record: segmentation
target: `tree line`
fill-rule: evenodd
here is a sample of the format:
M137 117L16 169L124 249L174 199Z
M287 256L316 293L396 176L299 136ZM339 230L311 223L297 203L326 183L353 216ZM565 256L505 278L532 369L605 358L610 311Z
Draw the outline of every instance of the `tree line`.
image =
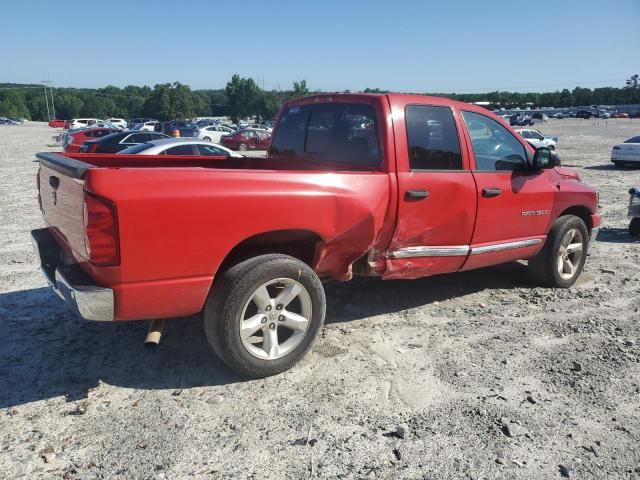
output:
M97 89L55 88L49 89L54 99L56 117L62 119L85 117L107 118L112 117L130 118L135 117L147 117L163 120L212 116L229 116L235 120L255 115L271 120L282 104L288 100L319 92L309 90L305 80L294 82L290 90L262 90L253 79L241 77L235 74L223 89L195 90L179 82L158 84L153 87L129 85L123 88L112 86ZM580 87L551 92L535 92L523 93L502 91L469 94L461 93L432 93L428 94L468 102L486 101L508 108L529 105L536 107L552 106L561 107L596 105L640 104L640 80L638 75L633 75L620 87L604 87L591 89ZM0 84L0 116L18 116L33 120L47 121L47 107L43 87L39 85L9 84ZM367 88L363 92L380 93L389 92L376 88Z

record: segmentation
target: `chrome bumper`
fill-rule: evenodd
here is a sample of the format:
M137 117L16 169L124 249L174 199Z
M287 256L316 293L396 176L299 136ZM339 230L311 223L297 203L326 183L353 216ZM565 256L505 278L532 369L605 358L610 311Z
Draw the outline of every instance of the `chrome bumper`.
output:
M46 229L38 229L31 232L34 249L41 267L43 274L55 293L61 298L81 317L86 320L99 321L112 321L114 317L114 301L113 290L93 285L88 276L76 266L64 266L61 249Z

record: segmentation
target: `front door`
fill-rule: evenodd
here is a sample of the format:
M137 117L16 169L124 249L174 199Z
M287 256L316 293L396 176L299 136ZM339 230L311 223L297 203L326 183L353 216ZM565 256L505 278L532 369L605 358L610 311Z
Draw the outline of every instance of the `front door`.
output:
M466 145L460 142L459 132L461 126L449 107L432 105L409 105L395 117L394 127L398 172L399 198L396 229L387 253L387 268L383 278L414 278L455 271L460 269L468 255L476 214L476 187L469 165Z
M548 170L534 172L528 167L525 143L494 119L475 112L463 111L462 116L466 125L472 152L474 169L473 173L478 189L478 207L476 224L471 245L471 254L463 269L476 268L529 257L542 247L548 226L553 203L555 187L550 183Z

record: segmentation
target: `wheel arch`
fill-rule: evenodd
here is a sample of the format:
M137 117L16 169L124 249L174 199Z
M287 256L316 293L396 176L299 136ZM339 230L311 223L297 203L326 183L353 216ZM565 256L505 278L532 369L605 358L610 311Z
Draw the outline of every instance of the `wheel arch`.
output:
M592 230L593 226L591 217L592 213L591 209L583 205L574 205L566 209L559 214L557 218L569 215L573 215L583 220L589 232Z
M293 229L275 230L253 235L241 241L229 251L220 265L216 276L232 266L249 258L260 255L278 253L289 255L302 261L312 268L317 245L323 241L321 236L311 230Z

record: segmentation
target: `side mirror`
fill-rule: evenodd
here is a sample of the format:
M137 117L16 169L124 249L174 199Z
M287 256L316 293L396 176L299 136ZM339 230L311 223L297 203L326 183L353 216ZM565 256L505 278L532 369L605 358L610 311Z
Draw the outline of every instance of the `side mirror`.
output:
M541 147L536 150L534 155L532 163L532 167L534 171L539 171L545 169L553 168L556 165L552 165L552 161L551 150L545 147Z

